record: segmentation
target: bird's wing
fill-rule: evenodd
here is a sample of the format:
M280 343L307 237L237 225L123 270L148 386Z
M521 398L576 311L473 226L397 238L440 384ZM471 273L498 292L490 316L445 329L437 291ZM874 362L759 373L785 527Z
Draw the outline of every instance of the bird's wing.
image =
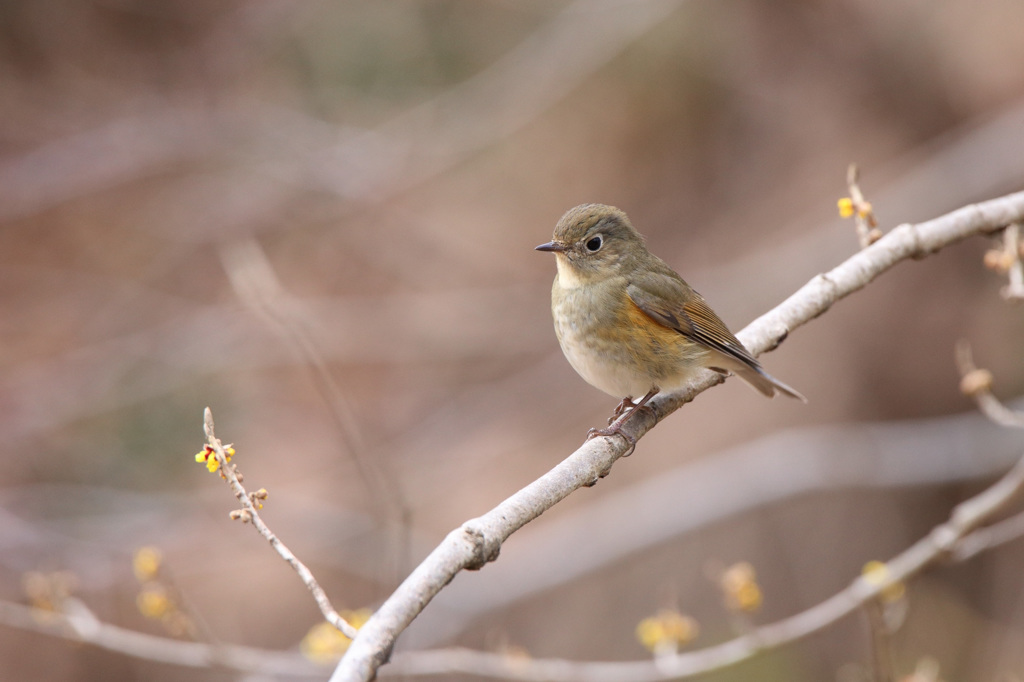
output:
M651 273L645 275L643 279L631 282L627 287L628 296L641 310L655 321L684 335L725 356L757 369L759 364L698 293L681 280L671 276Z
M806 398L797 391L765 372L758 362L730 331L699 294L673 272L647 272L627 285L627 293L637 307L656 322L676 331L708 348L713 353L706 366L711 370L733 372L761 393L769 397L780 392L805 402Z

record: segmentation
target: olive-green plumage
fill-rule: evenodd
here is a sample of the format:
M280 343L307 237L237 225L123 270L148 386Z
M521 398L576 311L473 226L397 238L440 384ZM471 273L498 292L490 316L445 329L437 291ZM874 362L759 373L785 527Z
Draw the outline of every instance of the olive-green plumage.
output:
M552 290L552 309L556 334L564 354L574 368L588 383L616 397L631 397L653 392L675 390L688 382L697 370L704 368L724 373L733 372L767 397L779 392L804 401L803 395L767 374L698 293L663 261L648 251L643 239L620 209L600 204L585 204L569 210L556 225L553 240L536 248L556 253L557 271Z

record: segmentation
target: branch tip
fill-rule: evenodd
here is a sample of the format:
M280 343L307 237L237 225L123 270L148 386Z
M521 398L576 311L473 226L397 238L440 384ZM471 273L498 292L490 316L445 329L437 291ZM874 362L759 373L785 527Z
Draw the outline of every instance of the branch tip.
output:
M848 167L847 172L847 185L856 185L859 180L859 169L856 162L851 162Z

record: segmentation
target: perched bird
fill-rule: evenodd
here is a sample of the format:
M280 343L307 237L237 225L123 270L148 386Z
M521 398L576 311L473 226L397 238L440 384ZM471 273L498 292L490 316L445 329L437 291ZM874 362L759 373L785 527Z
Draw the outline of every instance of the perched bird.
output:
M696 291L659 258L648 251L642 238L622 210L602 204L584 204L567 211L556 225L552 240L535 248L556 254L557 273L552 287L552 309L555 331L564 355L579 375L591 385L616 397L624 397L614 415L618 416L631 407L631 415L660 391L672 391L688 383L700 369L735 374L768 398L779 392L806 402L800 393L768 374ZM608 429L592 430L592 435L618 434L624 418ZM631 399L635 396L644 396L637 403Z

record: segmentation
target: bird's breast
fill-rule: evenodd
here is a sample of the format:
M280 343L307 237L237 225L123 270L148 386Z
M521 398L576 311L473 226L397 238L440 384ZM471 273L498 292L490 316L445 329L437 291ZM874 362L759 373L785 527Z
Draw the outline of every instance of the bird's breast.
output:
M641 396L655 386L665 389L673 388L685 381L699 362L695 355L701 348L678 332L659 324L640 310L627 295L624 277L572 287L565 287L559 276L553 286L552 303L555 331L564 354L572 366L588 383L613 396Z

